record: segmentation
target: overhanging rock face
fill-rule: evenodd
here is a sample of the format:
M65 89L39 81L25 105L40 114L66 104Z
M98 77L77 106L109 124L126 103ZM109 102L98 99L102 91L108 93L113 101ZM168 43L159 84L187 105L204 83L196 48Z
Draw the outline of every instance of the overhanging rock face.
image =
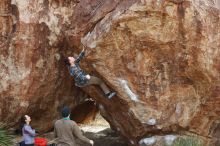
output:
M133 143L150 133L164 133L183 131L189 131L205 137L213 136L217 136L219 117L219 79L220 61L219 56L220 52L219 45L219 13L217 2L215 5L210 1L147 1L133 2L129 1L131 5L126 5L121 2L113 11L109 13L88 32L82 40L84 44L92 48L93 52L88 60L92 65L94 70L106 80L112 88L117 91L118 96L113 99L112 103L101 108L106 111L106 116L115 129L128 138Z
M97 87L87 87L82 89L100 104L100 110L111 126L127 139L130 143L135 145L149 134L164 134L176 132L191 132L206 137L219 137L220 93L220 61L219 57L220 53L219 18L220 14L218 1L204 0L134 0L92 0L70 1L66 0L34 1L30 2L15 0L13 4L6 1L0 2L6 6L1 9L2 13L9 13L13 5L15 12L13 19L4 17L0 18L3 27L2 32L10 35L16 23L16 31L7 39L8 43L1 48L1 79L0 92L2 103L10 101L5 108L1 108L0 117L6 113L4 109L10 110L13 105L20 105L22 100L31 101L41 100L42 107L47 110L45 99L54 100L54 96L58 91L60 96L64 93L70 95L78 89L72 88L66 71L59 59L59 55L65 54L78 53L82 46L80 42L91 48L92 52L82 63L82 67L88 72L102 78L119 95L110 100L104 98ZM21 105L26 105L23 112L28 108L32 110L28 103ZM59 98L57 105L63 100ZM70 47L79 48L71 50ZM40 106L34 106L36 110ZM56 106L50 110L56 110ZM10 115L16 115L15 111Z

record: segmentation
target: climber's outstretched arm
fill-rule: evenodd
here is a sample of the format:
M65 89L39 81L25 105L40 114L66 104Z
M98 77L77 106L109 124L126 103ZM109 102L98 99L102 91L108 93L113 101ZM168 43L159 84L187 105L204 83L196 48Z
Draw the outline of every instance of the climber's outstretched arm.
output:
M83 49L75 61L75 63L78 63L82 60L80 59L83 59L85 55L85 49L83 47Z

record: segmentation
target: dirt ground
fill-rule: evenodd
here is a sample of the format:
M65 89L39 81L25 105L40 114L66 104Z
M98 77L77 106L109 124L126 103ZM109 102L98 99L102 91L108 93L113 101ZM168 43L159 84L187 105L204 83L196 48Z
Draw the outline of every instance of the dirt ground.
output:
M104 130L96 133L90 132L85 132L85 135L89 138L93 140L94 140L94 146L127 146L127 144L113 131L109 128L108 128Z

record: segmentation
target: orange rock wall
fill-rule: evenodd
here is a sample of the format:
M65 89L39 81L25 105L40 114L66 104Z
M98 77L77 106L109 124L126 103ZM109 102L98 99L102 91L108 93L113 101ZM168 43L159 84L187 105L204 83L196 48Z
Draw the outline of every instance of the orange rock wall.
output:
M67 71L62 62L62 56L76 54L82 49L81 42L91 48L92 52L82 63L82 68L89 73L100 77L114 90L119 94L111 100L105 99L98 87L86 87L82 90L99 103L102 114L110 124L112 128L116 130L134 145L150 134L164 134L176 132L191 132L207 138L219 137L219 99L220 85L219 74L220 68L219 49L220 45L219 26L219 2L210 0L120 0L83 0L79 1L61 0L35 0L31 2L16 0L10 2L3 0L1 4L1 16L0 21L2 36L1 35L0 65L1 69L0 73L1 81L0 91L1 99L0 117L10 121L14 121L14 115L27 112L34 113L45 110L45 116L50 120L58 116L54 113L62 103L71 101L83 93L73 86ZM2 16L2 14L10 14L10 16Z

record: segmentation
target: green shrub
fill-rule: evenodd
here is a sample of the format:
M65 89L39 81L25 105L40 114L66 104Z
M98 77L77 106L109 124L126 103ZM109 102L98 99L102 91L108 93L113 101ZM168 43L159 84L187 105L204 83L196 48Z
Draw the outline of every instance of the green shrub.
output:
M173 146L203 146L202 142L199 140L195 138L179 138L174 142Z
M1 128L0 129L0 146L11 146L15 143L13 142L14 136L12 136L12 135L7 133L6 131Z

